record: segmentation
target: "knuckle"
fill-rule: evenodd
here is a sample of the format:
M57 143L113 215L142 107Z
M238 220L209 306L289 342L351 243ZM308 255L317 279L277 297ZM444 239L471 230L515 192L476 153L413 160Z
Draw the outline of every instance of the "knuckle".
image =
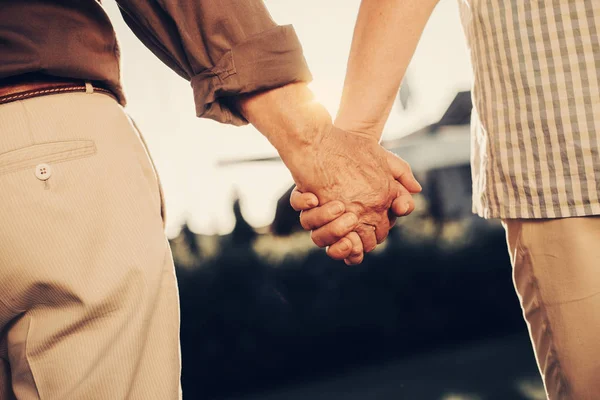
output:
M352 257L357 257L362 255L362 247L359 247L357 246L353 248L351 254Z
M389 189L386 191L379 191L374 194L373 198L374 206L378 208L387 204L390 196L388 192L390 191Z
M351 250L352 246L352 242L346 237L344 237L340 239L338 243L340 247L340 249L347 251L347 250Z
M403 169L405 169L406 172L411 172L411 167L409 163L403 159L404 158L399 157L400 164L402 165Z
M343 256L339 250L335 246L331 246L327 251L327 255L331 258L337 260L343 259Z
M331 230L331 235L335 237L336 238L342 238L347 233L347 229L345 225L341 224L336 224Z
M321 237L316 231L312 231L311 234L311 239L315 244L316 245L321 248L325 247L326 245Z
M301 215L300 218L300 222L303 229L308 230L312 229L311 226L307 220L307 217L303 215Z
M357 223L358 225L359 220L358 216L354 213L347 213L346 216L346 222L347 226L351 227L355 227Z
M327 212L323 215L323 219L326 220L332 220L336 218L338 214L337 213L335 208L331 207L326 210Z
M343 220L336 224L334 224L331 228L331 234L336 237L340 238L346 235L351 227L351 224L349 224L344 220Z
M374 227L370 225L365 223L362 223L355 229L358 234L363 242L364 244L365 239L368 239L369 235L373 234Z
M344 211L344 208L342 203L338 201L333 201L328 204L328 206L326 210L329 217L334 217L340 214Z

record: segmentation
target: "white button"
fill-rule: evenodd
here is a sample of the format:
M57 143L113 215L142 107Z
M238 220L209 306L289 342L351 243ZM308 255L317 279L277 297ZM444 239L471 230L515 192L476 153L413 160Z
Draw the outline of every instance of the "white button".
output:
M35 174L37 178L43 181L49 179L52 173L51 167L47 164L43 163L42 164L38 164L36 167Z

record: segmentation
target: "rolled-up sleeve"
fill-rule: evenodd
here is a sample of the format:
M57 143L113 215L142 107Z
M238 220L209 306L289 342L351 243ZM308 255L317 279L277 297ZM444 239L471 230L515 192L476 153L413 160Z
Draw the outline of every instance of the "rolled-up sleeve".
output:
M279 26L273 21L262 0L117 0L126 23L145 45L168 66L191 83L193 90L197 116L210 118L220 122L241 125L248 122L230 106L230 97L241 94L279 87L294 82L309 82L312 78L303 55L302 48L292 26Z

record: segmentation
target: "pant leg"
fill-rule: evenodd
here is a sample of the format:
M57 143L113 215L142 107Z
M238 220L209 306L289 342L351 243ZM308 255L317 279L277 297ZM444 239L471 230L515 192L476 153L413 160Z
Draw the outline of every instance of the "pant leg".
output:
M9 376L8 363L4 360L0 362L0 398L5 399L10 399L11 397L10 377Z
M600 398L600 288L600 217L590 217L540 220L504 220L513 267L514 281L529 330L536 357L549 399L590 400Z
M5 304L12 318L0 321L9 359L12 389L18 399L180 399L179 309L173 263L161 216L161 198L156 176L144 147L122 108L110 97L100 94L72 93L33 98L0 106L0 188L0 222L0 304ZM36 166L42 163L49 165L49 178L43 181Z
M14 395L12 391L10 375L10 368L7 357L0 357L0 399L5 400L13 400L15 399Z

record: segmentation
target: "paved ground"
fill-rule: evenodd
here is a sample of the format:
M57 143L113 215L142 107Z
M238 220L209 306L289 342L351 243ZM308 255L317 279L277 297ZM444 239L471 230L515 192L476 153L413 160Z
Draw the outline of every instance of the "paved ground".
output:
M413 357L382 365L372 365L358 368L341 375L281 388L264 393L228 398L227 400L395 400L403 399L413 400L545 400L543 390L532 354L528 336L517 335L474 343L459 348Z

